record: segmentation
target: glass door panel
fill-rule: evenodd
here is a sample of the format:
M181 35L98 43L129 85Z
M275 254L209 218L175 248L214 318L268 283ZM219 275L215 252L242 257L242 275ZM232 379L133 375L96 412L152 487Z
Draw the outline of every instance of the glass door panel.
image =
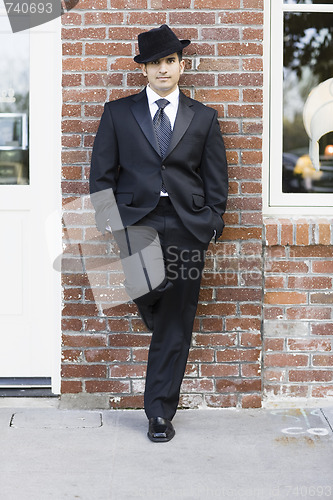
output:
M12 34L7 16L0 16L0 185L24 185L29 184L29 94L30 69L30 54L29 31Z

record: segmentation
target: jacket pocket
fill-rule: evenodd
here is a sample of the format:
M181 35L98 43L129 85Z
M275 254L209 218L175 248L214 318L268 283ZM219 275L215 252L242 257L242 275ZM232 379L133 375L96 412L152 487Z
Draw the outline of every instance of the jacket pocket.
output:
M205 205L205 199L203 195L196 194L192 194L192 197L193 203L196 207L201 208Z
M133 193L116 193L115 195L117 204L120 204L129 205L132 203L133 199Z

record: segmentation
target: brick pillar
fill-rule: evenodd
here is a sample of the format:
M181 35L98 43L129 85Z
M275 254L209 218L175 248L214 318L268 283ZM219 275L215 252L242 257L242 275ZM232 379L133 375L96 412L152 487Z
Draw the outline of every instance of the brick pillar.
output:
M264 327L265 350L264 365L264 400L267 404L277 401L286 401L297 398L315 399L333 396L332 348L333 332L333 300L332 283L333 261L333 221L319 218L303 219L271 219L265 219L265 278Z
M140 32L167 22L180 38L190 38L192 43L184 53L187 70L180 83L183 92L217 109L227 150L230 178L230 196L225 217L226 227L221 241L209 247L191 349L182 391L181 403L183 407L214 406L235 406L252 407L261 405L261 378L260 365L261 343L262 267L261 163L262 159L262 76L263 0L81 0L75 9L63 18L63 203L77 199L88 191L88 177L91 149L104 102L140 91L145 81L133 59L137 51L136 36ZM132 303L116 307L104 314L96 307L84 270L78 263L77 267L69 266L64 272L63 349L62 398L95 396L103 407L142 407L145 369L150 338ZM85 229L82 219L77 225L77 238L81 237Z

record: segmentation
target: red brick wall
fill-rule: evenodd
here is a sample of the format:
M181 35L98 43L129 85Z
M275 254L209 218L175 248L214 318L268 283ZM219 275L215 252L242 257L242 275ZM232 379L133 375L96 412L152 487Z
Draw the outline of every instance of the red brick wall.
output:
M292 398L322 398L333 395L333 347L333 293L332 289L333 255L333 220L304 218L301 219L265 219L266 240L265 259L264 342L264 401L271 401Z
M75 9L62 18L63 26L63 193L64 203L77 200L88 191L89 159L104 102L141 90L144 80L132 58L137 53L136 38L138 33L167 22L181 38L190 38L192 43L184 53L187 70L181 81L182 89L189 95L217 109L228 155L230 178L230 197L225 217L226 227L222 240L209 248L188 366L182 389L181 404L186 407L203 406L261 406L261 373L260 369L262 289L262 217L261 213L262 105L263 0L81 0ZM104 316L94 302L87 277L80 264L79 254L75 251L64 267L63 280L64 291L62 393L67 398L95 396L107 407L142 407L145 367L150 337L131 303L115 307ZM78 241L88 233L84 220L78 214L72 228Z

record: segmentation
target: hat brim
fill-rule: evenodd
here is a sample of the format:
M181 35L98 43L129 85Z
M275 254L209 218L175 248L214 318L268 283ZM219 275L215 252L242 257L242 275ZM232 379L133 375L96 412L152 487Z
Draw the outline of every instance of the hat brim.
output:
M158 60L159 59L167 56L174 53L181 51L191 43L191 41L189 40L179 40L179 43L175 44L173 47L171 46L160 52L152 55L146 58L140 54L134 57L134 61L138 63L146 63Z

